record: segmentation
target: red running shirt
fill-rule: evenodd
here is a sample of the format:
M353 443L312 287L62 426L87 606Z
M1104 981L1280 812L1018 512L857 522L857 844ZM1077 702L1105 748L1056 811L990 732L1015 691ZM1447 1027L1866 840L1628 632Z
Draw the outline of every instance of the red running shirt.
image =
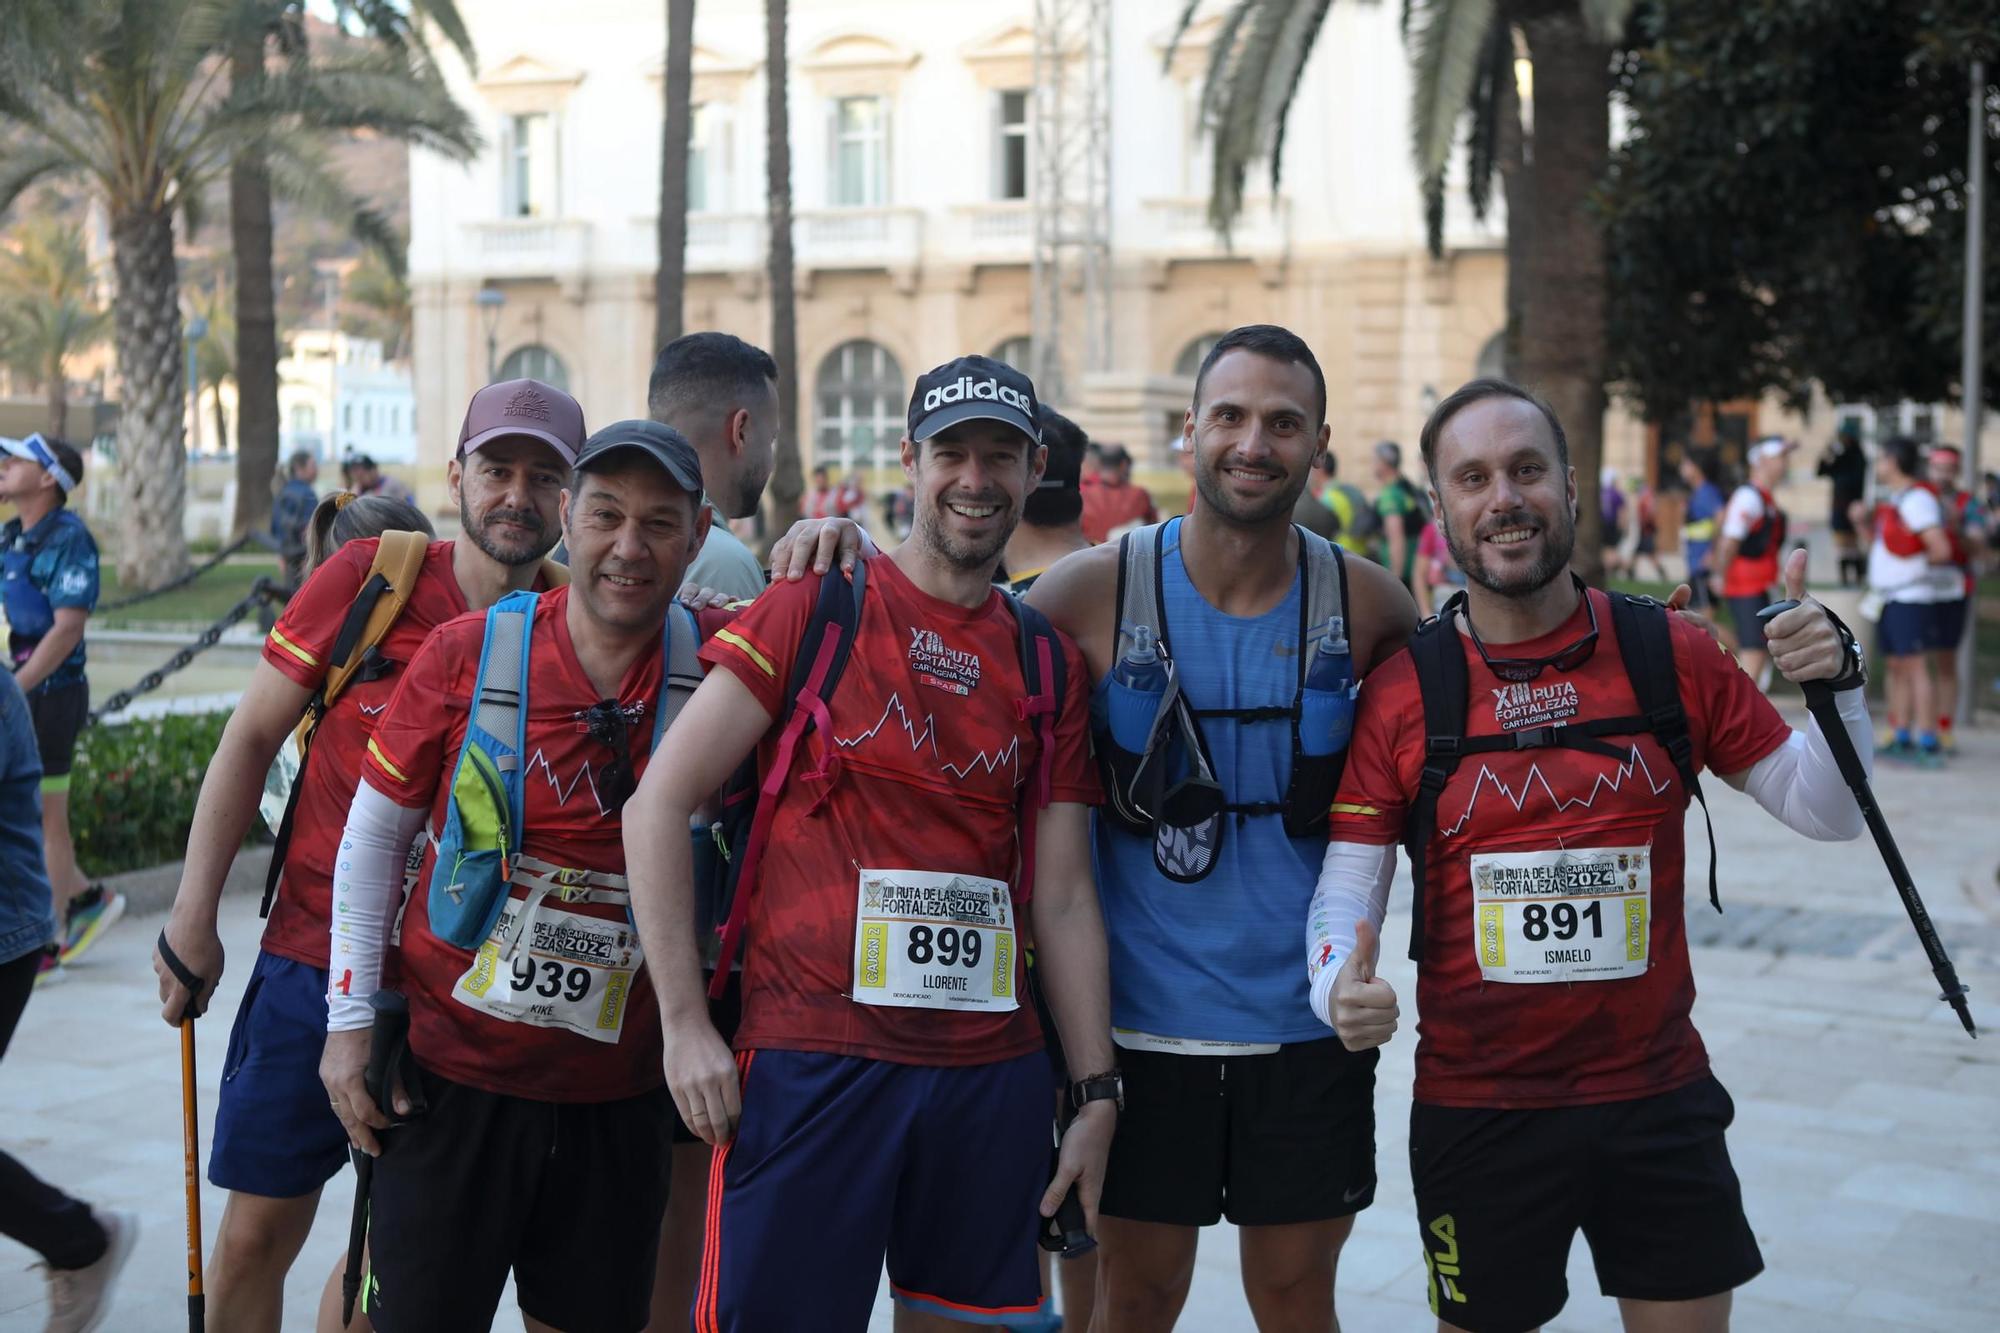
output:
M997 591L975 610L940 601L916 588L890 557L869 560L867 589L852 656L829 703L837 749L827 779L807 779L827 755L818 732L802 749L780 794L748 911L738 1049L793 1049L933 1066L969 1065L1014 1058L1043 1044L1030 1004L999 1014L876 1006L851 1001L859 868L959 872L1017 884L1019 788L1037 763L1038 743L1014 708L1026 696L1015 618ZM736 675L774 718L781 715L796 653L817 598L818 580L776 584L703 648L703 659ZM1064 638L1067 688L1055 734L1052 801L1095 804L1102 798L1088 744L1088 673L1080 653ZM775 752L775 727L760 756L767 765ZM1024 995L1019 961L1014 994Z
M1701 1076L1709 1066L1705 1049L1689 1018L1695 994L1684 925L1685 811L1690 799L1665 751L1649 734L1604 739L1629 751L1625 762L1560 747L1466 755L1441 795L1427 858L1425 937L1418 986L1417 1101L1450 1106L1525 1108L1618 1101L1667 1091ZM1650 847L1651 888L1646 971L1617 979L1531 984L1485 981L1475 946L1472 856L1592 848ZM1379 845L1398 841L1424 765L1424 711L1408 650L1371 672L1362 690L1354 738L1329 826L1332 839ZM1747 770L1784 743L1790 728L1730 657L1697 627L1672 616L1675 666L1698 766L1724 774ZM1608 598L1593 590L1601 639L1588 661L1570 673L1547 670L1530 685L1509 685L1487 670L1469 641L1465 644L1469 681L1468 733L1473 736L1636 713L1638 707L1619 656ZM1560 629L1527 643L1487 646L1497 656L1532 658L1555 653L1587 631L1582 606Z
M410 662L433 629L469 610L453 572L451 541L431 542L410 599L377 648L396 668L372 682L355 675L317 727L304 773L282 880L261 944L270 953L323 969L328 966L331 881L334 858L354 794L370 733ZM288 604L263 647L263 659L301 687L316 692L328 677L333 642L368 575L380 541L370 537L346 543L315 571Z
M397 975L411 1005L411 1048L425 1066L449 1079L496 1093L549 1102L603 1102L636 1095L663 1083L662 1053L656 1003L645 971L633 977L617 1042L597 1042L566 1031L499 1019L456 998L455 986L473 964L474 952L447 945L428 928L427 896L436 856L432 848L404 915ZM580 715L601 699L577 658L565 621L569 590L562 587L541 596L531 635L522 846L524 854L561 867L619 874L624 870L621 819L601 801L596 782L614 753L591 735ZM484 613L462 616L432 635L412 662L370 741L363 779L401 806L426 809L431 829L441 827L473 696L485 626ZM659 699L661 656L657 639L623 676L617 696L625 714L636 779L643 771ZM624 923L625 907L614 903L573 903L563 910Z

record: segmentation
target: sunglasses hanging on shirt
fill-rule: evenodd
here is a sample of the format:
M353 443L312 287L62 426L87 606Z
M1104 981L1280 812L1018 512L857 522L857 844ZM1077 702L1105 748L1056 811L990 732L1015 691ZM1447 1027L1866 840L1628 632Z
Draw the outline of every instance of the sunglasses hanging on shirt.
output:
M1594 604L1583 581L1572 573L1572 580L1584 604L1588 618L1588 630L1583 636L1553 654L1538 658L1496 658L1490 655L1472 623L1469 606L1462 591L1452 599L1458 605L1445 610L1463 609L1469 636L1485 666L1499 679L1512 683L1523 683L1535 680L1548 668L1567 673L1583 665L1592 656L1599 637L1599 628Z

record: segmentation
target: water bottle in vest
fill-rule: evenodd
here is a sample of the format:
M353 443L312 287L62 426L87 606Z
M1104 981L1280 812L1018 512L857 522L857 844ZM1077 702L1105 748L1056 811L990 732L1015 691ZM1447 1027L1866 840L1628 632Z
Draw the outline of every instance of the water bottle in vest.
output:
M1151 626L1137 625L1130 632L1132 646L1112 670L1107 702L1111 736L1117 746L1136 755L1144 753L1168 683L1167 668L1157 649Z
M1350 738L1354 712L1354 676L1349 643L1345 635L1343 617L1335 616L1327 621L1308 666L1301 705L1300 744L1305 756L1325 756L1344 750Z

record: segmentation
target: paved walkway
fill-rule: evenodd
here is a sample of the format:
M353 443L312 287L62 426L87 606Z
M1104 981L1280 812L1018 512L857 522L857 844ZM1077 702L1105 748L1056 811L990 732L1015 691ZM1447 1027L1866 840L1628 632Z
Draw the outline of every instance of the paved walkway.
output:
M1988 1330L2000 1322L2000 811L2000 733L1968 735L1963 754L1942 773L1889 768L1880 776L1882 802L1990 1035L1969 1042L1935 992L1872 846L1811 844L1784 831L1739 794L1711 783L1727 914L1690 906L1701 998L1695 1015L1739 1111L1730 1140L1769 1270L1738 1295L1736 1329L1852 1333L1883 1329ZM66 982L36 995L0 1074L0 1142L76 1194L140 1212L146 1229L107 1327L126 1333L171 1333L184 1327L177 1041L159 1021L147 956L158 918L121 925ZM1342 1257L1339 1303L1345 1327L1358 1333L1413 1333L1431 1328L1404 1156L1413 1043L1402 1037L1385 1052L1379 1084L1381 1191ZM1220 1333L1252 1327L1239 1294L1234 1239L1221 1227L1206 1236L1183 1329ZM258 936L253 897L227 903L224 928L231 961L216 1019L202 1025L203 1114L210 1112L227 1030ZM345 1176L333 1185L288 1294L286 1329L308 1329L322 1279L342 1247L351 1192ZM39 1328L41 1289L26 1251L0 1240L0 1330ZM1576 1246L1570 1267L1571 1303L1551 1333L1615 1328L1614 1306L1597 1295L1585 1247ZM1400 889L1386 936L1407 938L1407 888ZM1383 973L1409 997L1410 964L1387 958ZM1705 855L1698 812L1690 823L1690 863ZM211 1237L222 1199L210 1190L203 1203ZM873 1328L890 1327L881 1305ZM496 1327L519 1328L510 1311Z

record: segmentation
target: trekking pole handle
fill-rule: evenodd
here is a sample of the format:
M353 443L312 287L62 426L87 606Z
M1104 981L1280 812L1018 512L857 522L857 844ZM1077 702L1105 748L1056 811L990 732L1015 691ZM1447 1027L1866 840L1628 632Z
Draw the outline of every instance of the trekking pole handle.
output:
M369 1002L374 1014L368 1063L364 1072L364 1083L369 1095L384 1113L396 1118L385 1102L385 1096L393 1092L393 1066L406 1046L410 1019L407 998L397 991L385 989L372 994Z
M188 991L189 997L180 1016L182 1023L201 1016L200 997L205 980L189 968L170 947L164 927L160 932L156 942L156 947L163 961L176 980Z

